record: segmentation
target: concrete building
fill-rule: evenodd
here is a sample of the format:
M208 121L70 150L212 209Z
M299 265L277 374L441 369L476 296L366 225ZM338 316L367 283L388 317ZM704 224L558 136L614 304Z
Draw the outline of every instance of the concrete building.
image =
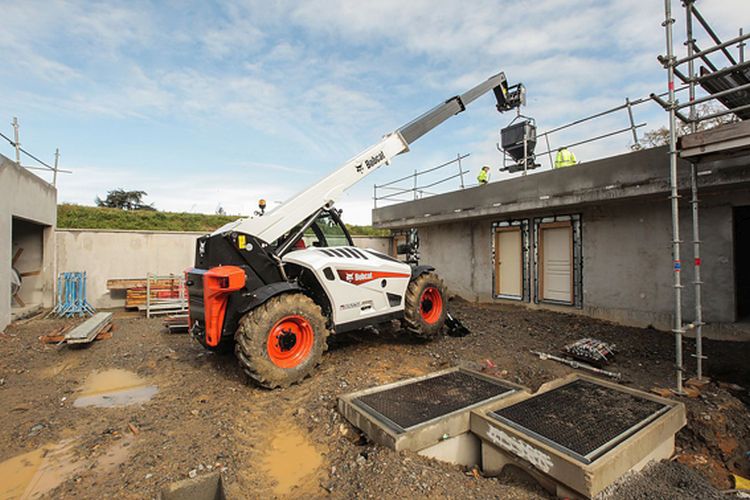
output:
M51 307L53 303L55 250L54 239L54 227L56 223L56 211L57 193L55 187L0 154L0 332L13 318L40 307ZM15 280L17 275L21 276L21 286L16 295L11 294L11 282Z
M671 247L671 217L669 197L669 161L666 148L654 148L503 181L372 210L375 227L395 229L419 228L421 262L435 266L453 293L477 301L506 301L570 312L576 312L629 325L670 330L674 304ZM699 164L703 295L704 334L732 333L750 328L741 321L750 319L750 282L747 259L750 254L750 154L746 152ZM682 276L685 320L689 321L694 314L692 280L691 220L689 206L689 165L683 161L679 166L681 200Z

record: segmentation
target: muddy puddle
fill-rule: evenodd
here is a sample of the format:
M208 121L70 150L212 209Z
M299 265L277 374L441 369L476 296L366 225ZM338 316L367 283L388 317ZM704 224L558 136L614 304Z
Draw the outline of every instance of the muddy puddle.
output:
M268 447L262 459L262 467L276 483L273 490L276 495L285 496L293 493L297 495L301 491L311 488L317 489L317 481L310 481L322 464L322 458L307 437L298 428L291 426L285 428L272 438Z
M76 460L73 453L73 448L76 443L73 439L47 444L33 451L18 455L0 463L0 499L7 500L38 498L48 493L76 474L81 474L92 468L100 473L108 473L117 466L127 461L134 436L127 436L113 445L95 460L88 459Z
M148 381L129 371L120 369L111 369L105 371L93 373L87 378L74 403L74 407L85 407L89 406L104 407L115 407L147 402L159 391L155 385L150 385Z
M76 472L83 469L83 464L75 463L72 458L72 441L68 440L55 444L47 444L33 451L8 459L0 464L0 499L15 499L36 498L50 491L62 483Z

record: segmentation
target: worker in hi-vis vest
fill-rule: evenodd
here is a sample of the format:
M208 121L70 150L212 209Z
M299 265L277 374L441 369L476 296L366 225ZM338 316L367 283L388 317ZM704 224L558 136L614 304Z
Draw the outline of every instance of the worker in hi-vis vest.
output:
M577 161L575 155L565 147L562 147L558 149L554 165L554 169L572 166L577 164Z
M490 168L488 165L484 165L477 176L477 180L479 184L479 185L483 185L487 184L489 180L489 176Z

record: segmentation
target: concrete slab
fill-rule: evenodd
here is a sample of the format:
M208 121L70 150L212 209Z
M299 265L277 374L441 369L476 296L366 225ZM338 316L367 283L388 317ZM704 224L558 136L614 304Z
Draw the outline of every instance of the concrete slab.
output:
M482 464L485 475L499 474L504 467L511 464L525 470L550 492L562 497L579 498L591 498L629 471L640 469L650 461L669 458L674 450L674 434L686 424L685 407L681 403L599 379L575 374L545 385L533 396L525 398L524 403L579 380L587 381L602 387L661 405L664 409L645 421L618 436L609 446L589 461L572 455L570 451L542 436L499 420L492 415L493 409L486 407L471 413L470 430L482 440ZM512 406L502 404L497 406L507 410Z

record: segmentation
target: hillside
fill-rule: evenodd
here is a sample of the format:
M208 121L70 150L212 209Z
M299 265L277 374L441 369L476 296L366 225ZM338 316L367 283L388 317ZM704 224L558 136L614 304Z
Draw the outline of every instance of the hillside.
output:
M58 208L58 228L95 229L143 230L168 231L188 231L209 232L227 223L237 219L240 215L227 215L184 213L156 211L145 211L137 210L133 211L71 204L60 204ZM388 236L389 230L374 229L370 226L347 226L352 235Z

